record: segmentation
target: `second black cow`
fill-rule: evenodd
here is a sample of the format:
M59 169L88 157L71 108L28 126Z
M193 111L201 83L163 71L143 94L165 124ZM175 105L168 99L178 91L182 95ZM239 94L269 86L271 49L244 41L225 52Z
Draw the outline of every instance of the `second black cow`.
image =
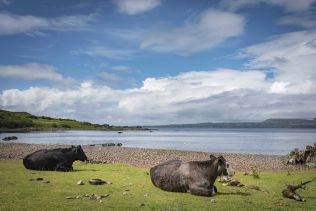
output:
M228 166L225 159L221 156L217 157L210 155L210 160L202 161L196 161L184 162L180 160L172 160L161 164L154 167L150 169L150 173L151 179L154 185L159 188L166 191L177 192L185 192L190 191L190 193L194 195L205 196L212 196L215 194L216 190L214 183L217 177L222 174L227 175L227 170Z
M80 145L78 146L73 146L70 148L60 148L48 150L40 150L35 152L28 155L23 159L23 163L26 169L39 170L62 171L72 171L73 169L72 165L74 161L78 160L82 161L86 161L87 157L82 149Z

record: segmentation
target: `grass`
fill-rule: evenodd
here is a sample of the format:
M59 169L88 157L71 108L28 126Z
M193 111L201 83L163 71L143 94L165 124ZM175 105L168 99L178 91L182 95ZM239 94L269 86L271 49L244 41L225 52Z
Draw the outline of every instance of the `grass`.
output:
M242 183L249 185L256 185L261 187L262 191L252 189L223 186L217 183L219 193L213 198L194 196L188 193L173 193L163 191L153 186L148 175L148 169L134 167L129 165L121 164L88 164L77 162L74 165L75 172L61 172L33 171L24 169L21 160L0 160L0 210L182 210L275 210L316 210L316 181L308 184L307 189L298 191L307 201L305 203L283 198L281 192L285 187L286 184L298 184L299 182L308 180L315 176L316 171L307 171L291 172L290 175L286 172L270 173L272 172L260 172L260 179L255 179L249 175L248 176L238 173L235 177L239 179ZM102 203L85 198L75 199L64 199L68 196L74 196L93 193L98 195L107 194L111 195L103 199ZM86 182L92 178L99 178L112 181L111 185L92 186ZM49 180L48 184L38 181L29 181L30 178L42 177ZM75 183L81 179L85 181L85 185L80 186ZM122 195L126 189L130 189L127 195ZM215 199L215 203L211 203L211 199Z

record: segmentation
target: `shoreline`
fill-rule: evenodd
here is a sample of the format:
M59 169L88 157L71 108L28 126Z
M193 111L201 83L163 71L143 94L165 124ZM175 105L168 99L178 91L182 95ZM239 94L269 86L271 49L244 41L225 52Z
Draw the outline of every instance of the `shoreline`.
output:
M248 172L253 168L259 171L280 171L303 170L308 170L309 168L303 165L286 165L287 156L283 155L244 154L238 153L221 153L186 151L174 150L156 149L121 147L112 147L90 146L82 146L89 160L93 162L108 163L123 163L133 165L139 167L144 167L148 168L169 160L178 159L185 161L202 160L208 160L210 154L217 156L222 155L233 168L235 171ZM54 145L36 144L14 143L2 143L0 145L0 159L22 159L28 154L41 149L48 149L69 147L69 145Z

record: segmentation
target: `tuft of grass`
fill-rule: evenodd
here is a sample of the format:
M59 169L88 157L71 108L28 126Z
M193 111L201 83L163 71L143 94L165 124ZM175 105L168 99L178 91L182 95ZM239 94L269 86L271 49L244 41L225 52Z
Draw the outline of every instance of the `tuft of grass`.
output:
M259 173L256 168L251 167L253 168L251 168L252 170L251 176L252 175L254 179L260 179L260 177Z
M214 198L195 196L188 193L175 193L163 191L153 186L148 173L150 169L144 168L139 168L124 164L89 164L78 162L74 164L75 171L69 172L30 171L24 168L21 160L0 160L0 210L119 210L213 210L315 210L316 206L316 182L308 183L306 190L299 190L299 194L303 196L308 202L302 203L282 197L281 191L289 184L298 184L302 181L308 180L314 176L316 171L295 171L291 172L291 177L287 176L287 172L261 172L259 180L237 173L235 177L243 183L249 186L257 186L261 188L257 190L244 187L237 187L223 186L219 183L215 183L218 189L218 193ZM73 199L66 199L67 196L76 196L85 194L109 195L100 203L96 200L91 200L87 198ZM94 178L100 178L113 183L109 184L95 186L88 184L88 180ZM41 181L28 181L40 177L50 181L50 183L45 183ZM76 184L78 180L83 180L85 184L80 186Z

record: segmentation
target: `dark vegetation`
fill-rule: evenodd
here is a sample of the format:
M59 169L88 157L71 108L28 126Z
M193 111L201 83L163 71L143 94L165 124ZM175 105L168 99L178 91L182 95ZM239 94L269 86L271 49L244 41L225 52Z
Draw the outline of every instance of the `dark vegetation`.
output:
M0 132L24 132L31 131L54 130L113 130L117 131L124 130L144 130L144 128L137 126L138 127L118 126L114 126L107 124L94 124L87 122L81 122L76 120L59 118L55 118L44 116L37 116L30 114L26 112L12 112L4 110L0 110Z
M157 126L158 128L161 127L168 127L189 128L316 128L316 118L312 119L268 119L264 121L260 122L219 122L211 123L213 122L208 123L186 124L179 124L169 125Z

